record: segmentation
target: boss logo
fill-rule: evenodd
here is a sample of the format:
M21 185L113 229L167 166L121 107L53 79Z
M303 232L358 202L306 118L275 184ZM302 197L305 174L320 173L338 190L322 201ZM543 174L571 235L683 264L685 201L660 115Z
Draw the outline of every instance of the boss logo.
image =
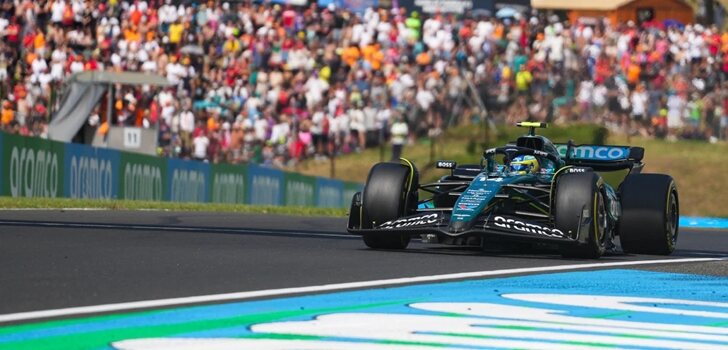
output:
M450 161L439 161L436 163L436 167L442 169L452 169L456 168L456 162Z
M524 222L499 216L494 217L494 225L498 227L529 233L537 234L549 237L559 238L563 238L564 236L563 232L557 229L554 229L534 224Z
M410 227L414 226L427 225L431 225L437 223L438 215L437 213L428 214L419 216L388 221L379 226L380 229L389 229Z
M588 172L588 169L584 168L570 168L565 171L568 173L584 173Z

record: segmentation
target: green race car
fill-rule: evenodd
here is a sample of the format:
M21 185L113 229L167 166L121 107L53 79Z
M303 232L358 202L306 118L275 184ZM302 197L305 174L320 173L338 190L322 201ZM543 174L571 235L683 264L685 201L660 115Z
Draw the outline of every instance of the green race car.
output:
M371 169L364 190L353 196L348 223L348 232L362 236L367 247L375 249L405 249L412 237L422 237L425 242L462 245L483 245L504 240L550 244L558 247L564 257L598 258L616 246L614 240L618 236L623 251L630 253L669 255L675 248L678 232L679 205L677 188L671 176L662 174L642 174L644 149L639 147L561 144L554 144L547 138L535 133L536 128L546 128L544 123L524 122L517 125L530 128L528 134L518 138L515 143L484 151L480 164L459 166L453 161L437 161L437 168L449 170L450 174L433 183L420 184L417 168L405 158L399 163L378 163ZM628 170L628 174L617 189L606 183L598 172ZM425 198L420 198L421 193L430 194Z

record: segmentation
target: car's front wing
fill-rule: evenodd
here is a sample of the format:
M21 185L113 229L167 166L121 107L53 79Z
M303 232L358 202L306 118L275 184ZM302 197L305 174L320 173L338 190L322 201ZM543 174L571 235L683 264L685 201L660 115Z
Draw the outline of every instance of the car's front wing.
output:
M563 244L577 243L578 232L563 232L544 222L536 222L526 218L509 215L490 214L477 217L469 228L455 232L449 228L450 216L448 212L433 211L431 212L424 212L390 221L377 225L371 229L364 229L356 227L349 227L348 232L358 235L371 234L408 234L414 236L425 234L433 234L443 237L460 237L469 236L498 237L515 240Z

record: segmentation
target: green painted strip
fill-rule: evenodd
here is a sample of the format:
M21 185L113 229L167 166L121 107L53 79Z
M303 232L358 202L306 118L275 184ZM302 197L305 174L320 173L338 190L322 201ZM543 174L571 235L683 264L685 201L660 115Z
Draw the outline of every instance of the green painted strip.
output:
M304 335L286 334L259 334L258 333L250 335L239 338L246 339L262 339L285 340L295 340L316 341L326 339L325 337Z
M163 325L123 328L123 322L119 322L119 328L89 333L75 334L12 342L0 344L0 350L35 350L42 349L47 350L96 349L106 347L112 342L128 339L139 338L165 337L205 330L252 325L258 323L272 322L294 317L311 316L329 313L352 311L415 302L398 300L384 303L375 303L349 306L345 307L302 310L294 310L246 315L236 317L212 320L206 320L181 323L172 323ZM90 323L117 319L121 320L126 317L147 316L158 312L144 312L118 316L109 316L95 317L69 321L53 321L29 325L11 326L3 330L4 334L9 334L22 331L30 331L44 329L58 326Z
M625 316L632 314L634 312L629 311L625 311L623 312L619 312L606 314L600 315L589 316L589 318L601 319L605 319L618 317Z
M655 337L647 336L636 334L614 334L614 336L622 337L625 338L644 339L655 339Z
M454 337L473 338L476 339L492 339L495 337L490 336L474 334L464 333L442 332L428 332L428 334L437 335L449 336Z
M612 344L608 344L595 342L588 342L570 341L566 341L568 342L563 342L564 344L575 345L579 345L596 347L611 348L613 348L618 347Z
M447 348L452 347L452 345L439 343L429 342L423 342L403 341L399 341L390 340L386 341L378 341L374 343L378 344L397 345L419 346L426 347L443 348Z
M493 325L495 326L491 326L491 328L503 329L514 330L524 330L526 331L535 330L538 328L532 327L523 326L505 325Z

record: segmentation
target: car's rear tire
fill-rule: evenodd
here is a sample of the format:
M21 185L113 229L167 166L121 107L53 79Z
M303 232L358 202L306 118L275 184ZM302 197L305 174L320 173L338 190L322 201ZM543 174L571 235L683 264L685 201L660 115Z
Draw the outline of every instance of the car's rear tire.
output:
M609 238L605 197L603 193L603 183L598 174L591 172L572 173L559 176L555 185L553 207L555 226L567 236L580 235L578 239L579 243L560 246L560 251L563 257L572 258L590 258L595 259L601 257L606 250Z
M620 187L620 200L622 208L622 213L618 227L618 232L623 251L627 253L665 255L669 255L674 251L677 239L679 226L679 205L677 188L673 179L669 175L659 174L636 174L627 176Z
M413 174L411 169L406 165L394 163L378 163L370 171L362 196L362 228L370 229L388 221L410 214L416 208L417 200L412 193L416 193L417 188L407 188L417 183L414 178L417 174ZM364 244L373 249L405 249L409 243L411 237L407 234L384 232L366 233L363 236Z

